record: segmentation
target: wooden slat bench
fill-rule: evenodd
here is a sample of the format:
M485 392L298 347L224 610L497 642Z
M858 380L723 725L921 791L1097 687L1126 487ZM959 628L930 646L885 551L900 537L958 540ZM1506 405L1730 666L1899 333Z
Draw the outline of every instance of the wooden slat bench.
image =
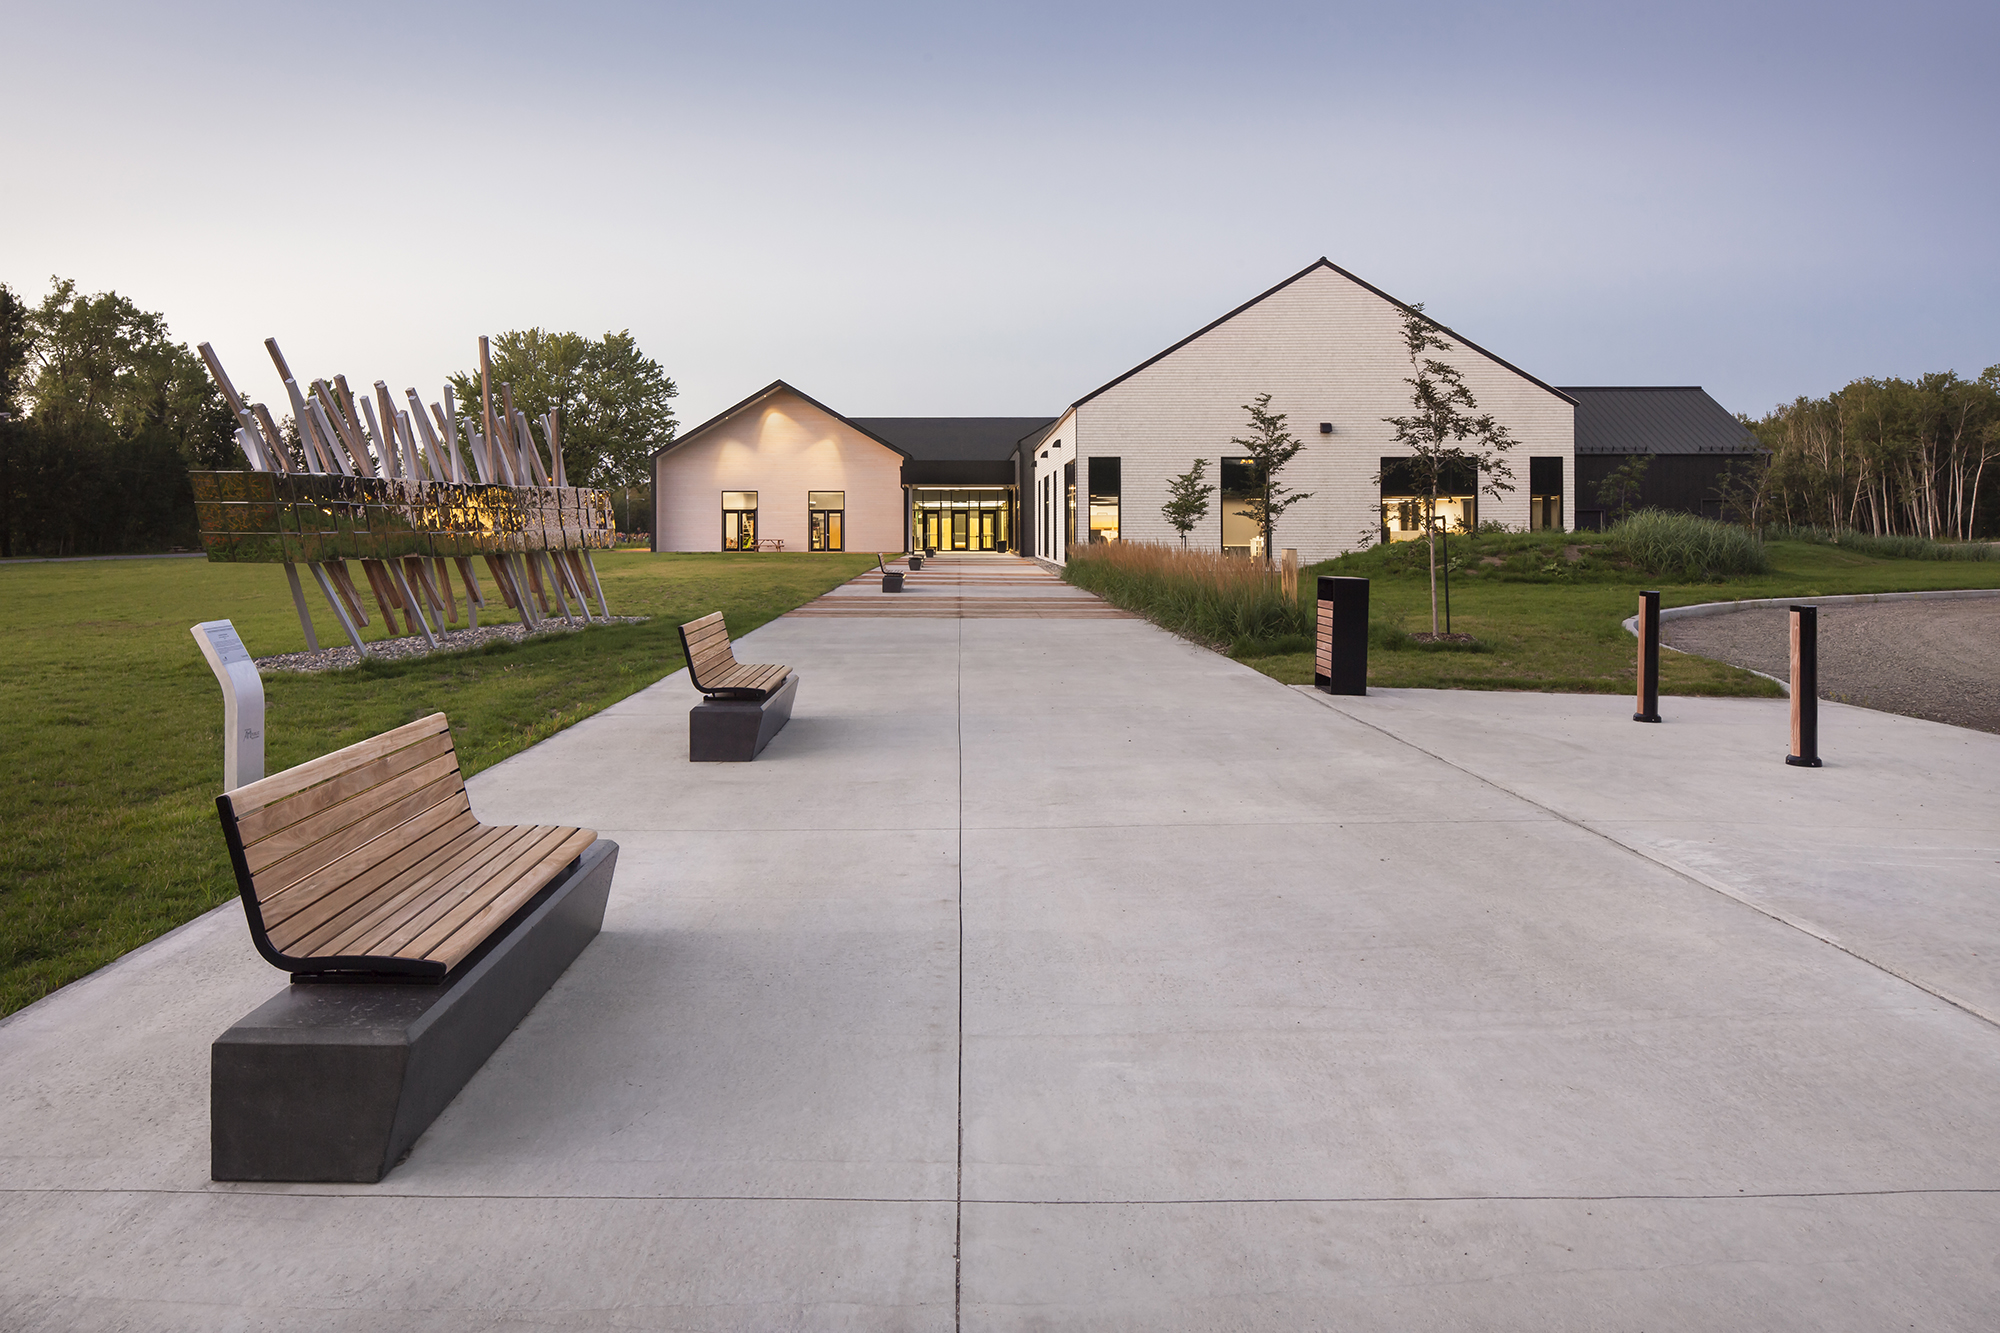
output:
M692 682L698 690L712 698L761 701L775 694L791 673L789 666L740 664L735 660L722 614L718 612L681 625L679 630Z
M571 827L482 825L471 812L445 714L438 713L224 794L216 801L255 944L265 959L299 977L373 976L444 980L598 840L595 832Z

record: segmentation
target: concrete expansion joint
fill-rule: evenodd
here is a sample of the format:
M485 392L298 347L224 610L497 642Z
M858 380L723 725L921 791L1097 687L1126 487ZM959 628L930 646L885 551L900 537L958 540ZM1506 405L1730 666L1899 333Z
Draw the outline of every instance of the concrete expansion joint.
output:
M1352 712L1348 705L1314 691L1313 700L1392 741L1427 756L1487 786L1542 811L1556 819L1697 886L1719 894L1771 920L1795 930L1993 1026L2000 1027L2000 1017L1980 1005L1846 945L1831 934L1811 924L1753 900L1735 887L1626 841L1582 819L1573 817L1405 738Z

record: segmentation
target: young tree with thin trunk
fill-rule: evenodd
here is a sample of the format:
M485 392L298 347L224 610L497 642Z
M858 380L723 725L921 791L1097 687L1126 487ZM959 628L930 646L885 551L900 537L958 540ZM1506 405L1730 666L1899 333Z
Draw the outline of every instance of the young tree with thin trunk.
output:
M1217 487L1203 482L1207 458L1194 458L1190 470L1172 479L1169 485L1169 497L1161 512L1169 525L1179 532L1183 549L1187 546L1188 534L1208 515L1209 499Z
M1253 435L1248 438L1232 438L1230 443L1249 455L1257 469L1260 485L1238 513L1256 522L1262 534L1265 560L1267 566L1273 554L1276 522L1285 510L1298 502L1311 497L1312 493L1292 492L1279 481L1279 475L1305 446L1286 429L1288 414L1268 412L1272 394L1264 393L1242 408L1249 414Z
M1629 516L1638 509L1642 493L1644 479L1653 461L1652 455L1632 455L1605 477L1598 490L1598 500L1608 508L1610 522L1615 523Z
M1422 314L1422 305L1411 306L1403 320L1403 337L1413 374L1404 381L1412 387L1411 414L1383 419L1395 428L1395 441L1409 450L1406 463L1422 506L1429 560L1432 636L1438 633L1436 514L1441 487L1447 478L1474 469L1477 489L1498 499L1503 491L1512 491L1513 472L1503 457L1516 443L1506 427L1498 424L1491 413L1478 414L1478 402L1456 367L1432 354L1455 351L1438 324ZM1381 472L1373 479L1380 485Z

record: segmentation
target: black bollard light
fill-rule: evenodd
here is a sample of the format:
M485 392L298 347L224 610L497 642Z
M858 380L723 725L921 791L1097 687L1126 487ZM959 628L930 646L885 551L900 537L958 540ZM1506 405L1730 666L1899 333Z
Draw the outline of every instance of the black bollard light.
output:
M1806 767L1822 767L1817 748L1817 687L1816 606L1793 606L1789 608L1791 683L1790 713L1791 727L1791 753L1785 758L1788 765Z
M1317 579L1315 686L1330 694L1365 696L1366 692L1369 581L1365 578L1322 576Z
M1658 710L1659 680L1659 635L1660 593L1656 591L1641 591L1640 598L1638 649L1638 673L1637 710L1633 715L1633 721L1658 724L1661 720Z

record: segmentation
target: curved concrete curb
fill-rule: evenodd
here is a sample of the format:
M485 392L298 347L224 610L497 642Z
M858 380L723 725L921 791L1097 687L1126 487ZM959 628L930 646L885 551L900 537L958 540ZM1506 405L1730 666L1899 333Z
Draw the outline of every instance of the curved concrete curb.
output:
M1768 598L1706 603L1662 609L1659 616L1663 624L1669 620L1712 616L1752 609L1783 608L1807 602L1815 606L1831 606L1927 599L2000 598L2000 589L1951 589L1810 597ZM1775 682L1789 695L1789 682L1751 668L1737 667ZM1634 614L1623 622L1623 627L1636 638L1638 615ZM1661 646L1671 651L1687 653L1663 641Z

